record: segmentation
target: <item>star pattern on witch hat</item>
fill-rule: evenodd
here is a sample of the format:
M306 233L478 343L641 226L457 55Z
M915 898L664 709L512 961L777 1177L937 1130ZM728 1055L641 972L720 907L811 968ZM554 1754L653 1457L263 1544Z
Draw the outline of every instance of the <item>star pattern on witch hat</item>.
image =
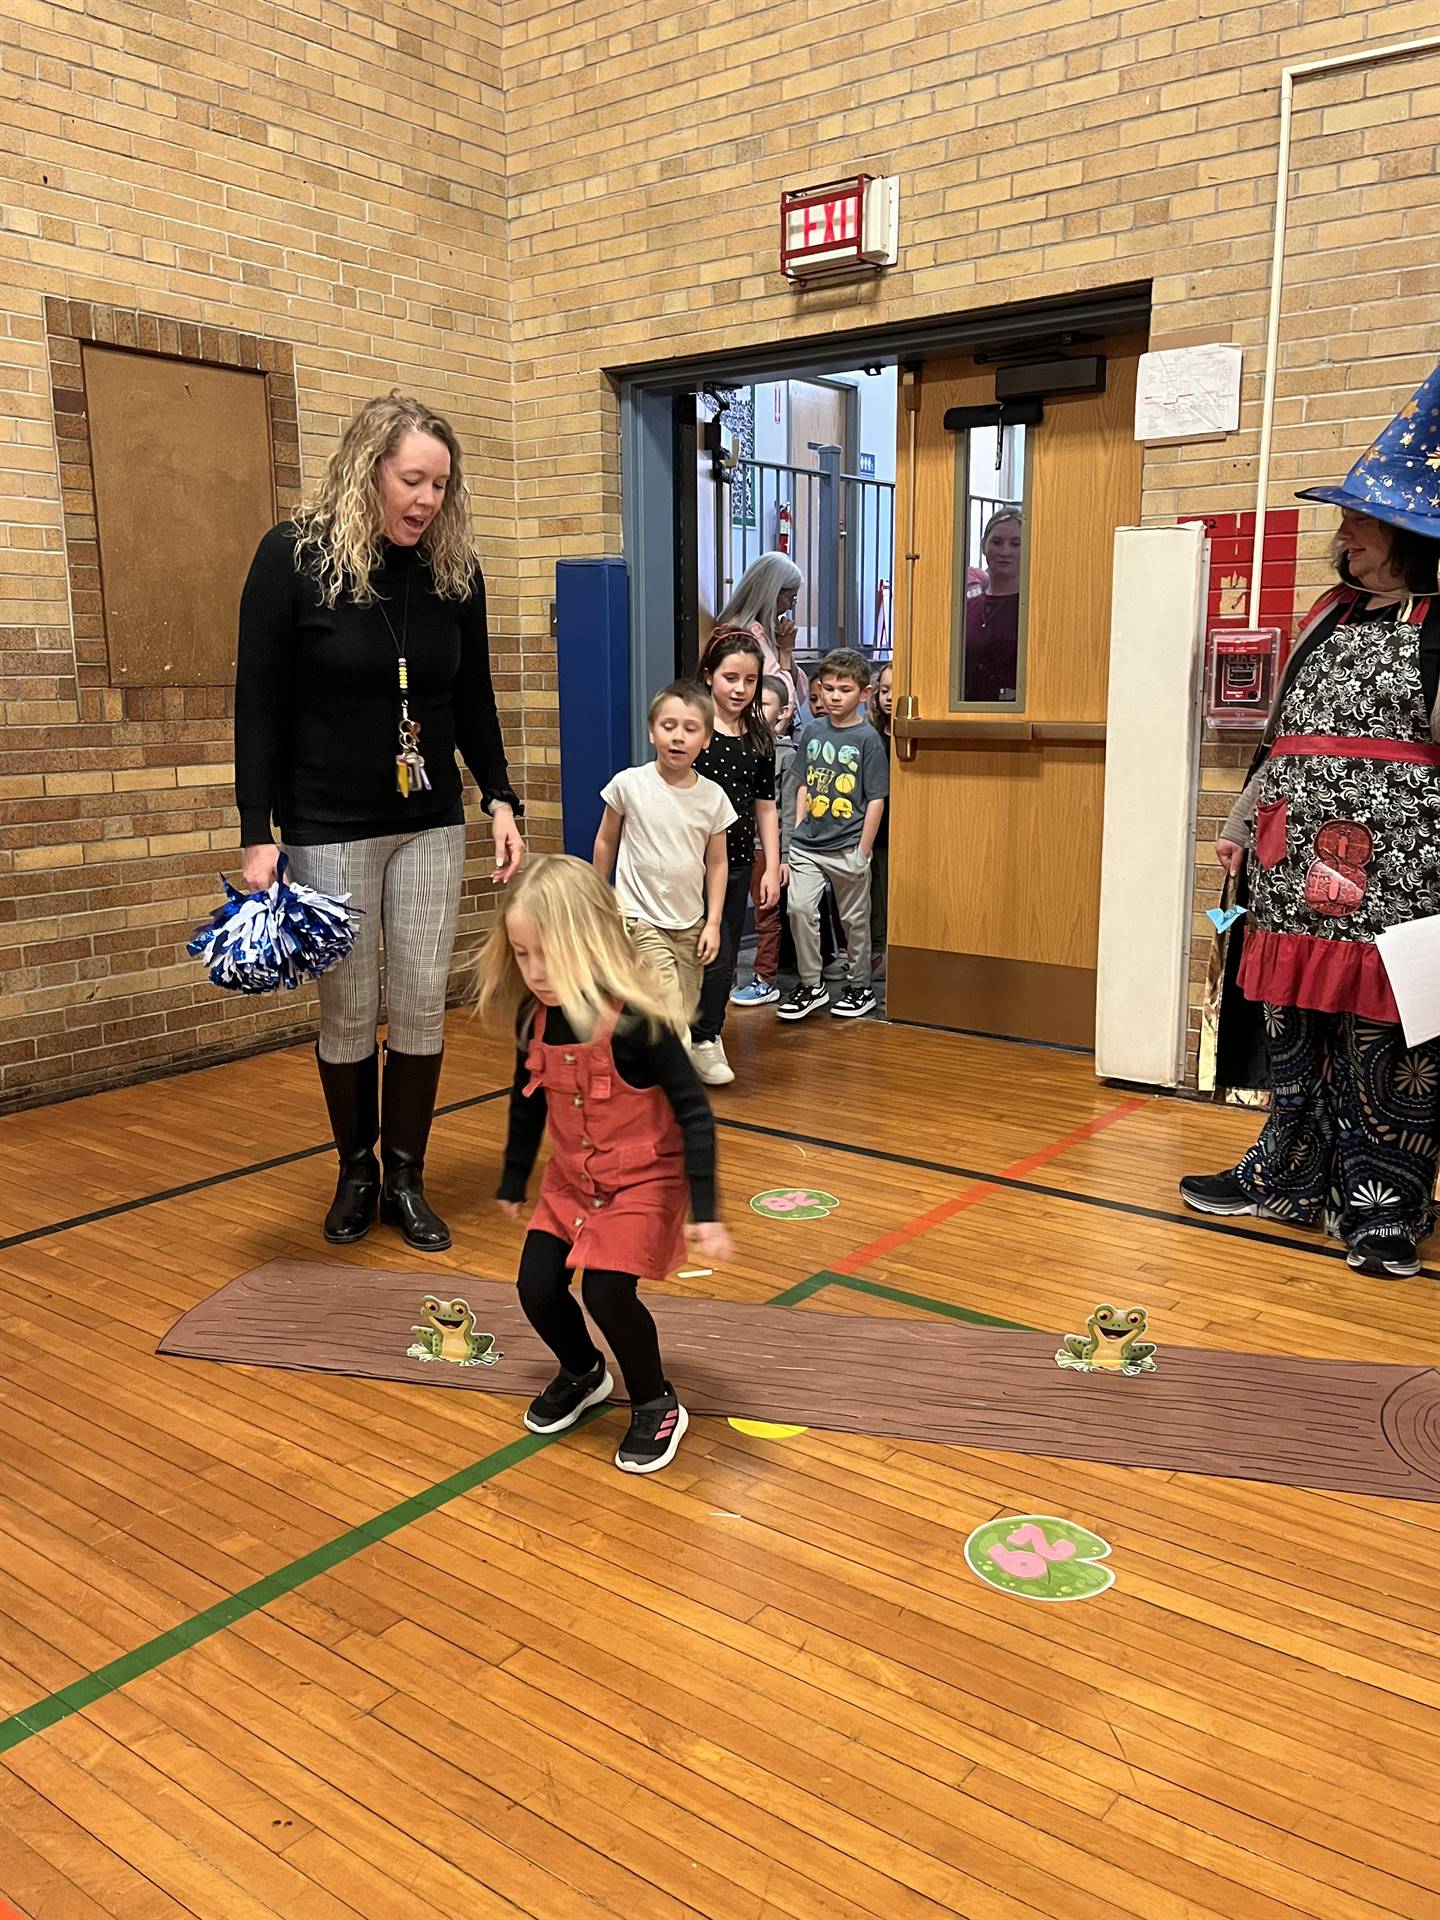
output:
M1440 514L1434 494L1435 474L1440 471L1440 369L1438 365L1337 486L1304 488L1296 497L1341 506L1440 541Z

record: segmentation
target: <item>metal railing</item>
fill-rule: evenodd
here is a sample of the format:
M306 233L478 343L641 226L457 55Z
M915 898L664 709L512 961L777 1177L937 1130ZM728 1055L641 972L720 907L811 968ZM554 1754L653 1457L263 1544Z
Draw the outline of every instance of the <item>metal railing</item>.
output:
M867 652L888 651L888 596L893 577L894 483L842 472L839 447L816 446L817 468L739 458L729 469L726 486L716 488L715 558L722 603L746 570L762 553L784 548L804 577L795 616L797 653L807 659L840 644L855 645Z

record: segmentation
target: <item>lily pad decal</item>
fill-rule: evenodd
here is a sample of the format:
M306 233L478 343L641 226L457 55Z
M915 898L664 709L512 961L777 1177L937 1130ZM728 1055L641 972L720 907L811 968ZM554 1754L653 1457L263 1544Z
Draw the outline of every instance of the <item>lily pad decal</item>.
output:
M985 1523L970 1534L964 1549L967 1564L981 1580L1005 1593L1036 1600L1056 1602L1093 1598L1114 1584L1113 1570L1099 1563L1111 1554L1110 1544L1079 1524L1052 1515L1003 1516Z
M838 1208L840 1203L837 1197L822 1191L806 1188L780 1188L757 1194L750 1202L751 1210L767 1218L790 1220L812 1220L826 1217Z

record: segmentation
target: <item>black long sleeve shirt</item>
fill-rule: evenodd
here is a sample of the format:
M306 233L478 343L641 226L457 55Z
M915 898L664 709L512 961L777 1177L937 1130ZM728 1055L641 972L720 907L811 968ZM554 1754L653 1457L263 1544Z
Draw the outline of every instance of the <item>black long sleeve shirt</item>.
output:
M490 670L484 582L479 573L464 601L441 600L421 551L385 544L373 582L385 605L357 606L346 597L326 608L315 580L295 565L296 528L283 522L261 540L242 595L236 681L235 768L243 845L269 840L272 818L292 845L363 839L463 822L458 749L487 799L516 802L510 784ZM399 719L398 648L390 628L406 643L410 716L420 723L419 745L433 789L406 799L395 785Z
M698 1224L717 1219L716 1142L714 1122L706 1095L681 1040L670 1030L653 1039L645 1021L622 1017L611 1043L616 1068L629 1087L663 1089L680 1128L693 1217ZM524 1010L510 1101L508 1135L498 1199L523 1202L545 1130L548 1103L543 1087L528 1095L525 1090L530 1078L527 1063L531 1009ZM560 1007L545 1009L545 1043L564 1046L577 1044L576 1034Z

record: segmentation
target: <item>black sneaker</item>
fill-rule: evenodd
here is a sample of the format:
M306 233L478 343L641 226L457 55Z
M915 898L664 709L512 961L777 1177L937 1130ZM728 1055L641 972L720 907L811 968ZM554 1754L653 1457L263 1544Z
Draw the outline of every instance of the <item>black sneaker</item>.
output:
M1262 1203L1252 1198L1244 1189L1232 1170L1217 1175L1207 1176L1186 1176L1179 1181L1179 1192L1186 1205L1199 1212L1215 1215L1260 1215L1264 1211Z
M1421 1271L1417 1244L1402 1235L1372 1233L1359 1236L1350 1246L1347 1255L1347 1265L1361 1272L1389 1278L1413 1277Z
M615 1463L622 1471L630 1473L650 1473L665 1467L673 1457L688 1426L688 1413L680 1403L674 1389L667 1384L662 1396L633 1408L629 1428L615 1456Z
M572 1426L588 1408L607 1399L614 1391L614 1382L602 1358L587 1374L578 1377L562 1369L541 1394L532 1401L524 1416L524 1423L531 1432L545 1434L560 1432Z
M838 1000L833 1003L830 1010L833 1017L844 1018L858 1018L875 1011L877 1004L876 997L868 986L862 987L850 985Z
M824 986L808 987L802 982L784 998L776 1008L777 1019L788 1021L799 1021L829 1005L829 995Z

